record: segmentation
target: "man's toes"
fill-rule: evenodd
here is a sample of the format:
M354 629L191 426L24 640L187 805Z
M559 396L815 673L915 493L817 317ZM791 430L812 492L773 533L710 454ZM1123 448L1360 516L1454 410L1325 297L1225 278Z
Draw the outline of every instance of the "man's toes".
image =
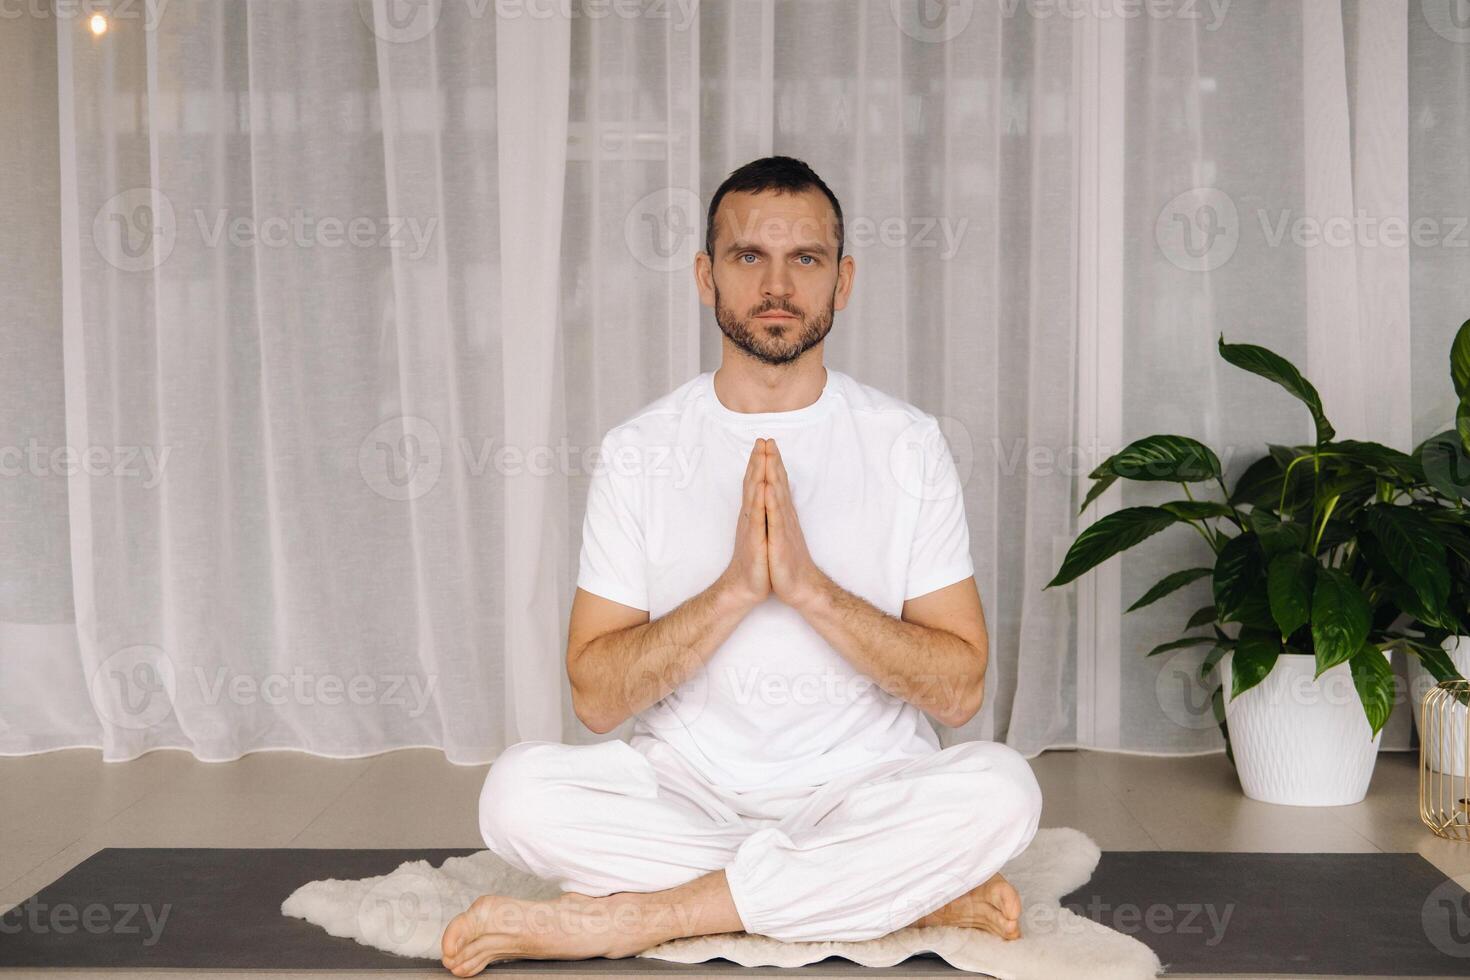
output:
M465 916L461 914L452 919L446 927L441 939L441 950L446 967L454 959L464 942L463 931Z
M1008 919L1018 920L1022 910L1020 896L1013 887L1008 887L1002 891L999 907Z
M1006 918L1018 920L1022 911L1022 904L1019 894L1012 884L1001 875L996 874L982 886L981 898L1000 909Z
M1000 909L996 906L988 902L978 902L972 912L975 920L973 925L1003 938L1007 937L1010 929L1010 924Z

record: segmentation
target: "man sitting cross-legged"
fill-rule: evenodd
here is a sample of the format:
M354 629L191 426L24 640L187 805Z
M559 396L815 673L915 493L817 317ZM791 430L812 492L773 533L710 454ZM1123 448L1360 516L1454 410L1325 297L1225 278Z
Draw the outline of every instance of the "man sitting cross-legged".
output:
M484 895L450 923L442 938L444 966L465 977L504 959L627 958L673 938L742 931L785 941L857 941L878 938L910 925L975 927L1011 940L1019 936L1020 898L999 870L1029 845L1040 819L1041 791L1026 759L1003 743L970 740L942 748L925 712L952 728L970 721L982 704L988 645L971 556L961 481L936 418L822 363L822 343L853 284L853 258L842 256L841 211L829 189L801 162L775 156L736 170L716 194L696 272L702 300L713 308L724 338L722 367L686 383L607 432L589 491L566 654L573 706L582 723L601 735L634 717L631 737L577 746L537 739L513 744L492 764L480 796L479 821L486 845L510 865L559 884L565 893L549 902Z

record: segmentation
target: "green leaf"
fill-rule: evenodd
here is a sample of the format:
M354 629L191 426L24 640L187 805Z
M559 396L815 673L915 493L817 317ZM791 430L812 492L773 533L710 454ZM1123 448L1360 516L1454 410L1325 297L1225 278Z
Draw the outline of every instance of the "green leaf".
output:
M1293 521L1282 522L1278 516L1266 508L1256 507L1251 511L1248 520L1260 541L1262 549L1268 561L1286 552L1295 551L1305 554L1311 530L1304 523Z
M1362 515L1363 524L1376 539L1391 567L1417 593L1422 611L1433 621L1438 621L1444 613L1451 586L1451 581L1444 545L1434 525L1418 510L1412 507L1384 504L1366 508Z
M1424 607L1419 595L1406 582L1397 578L1390 572L1384 583L1392 606L1411 617L1419 626L1438 626L1440 617ZM1366 534L1362 540L1369 540Z
M1228 501L1236 506L1248 504L1254 507L1274 507L1278 504L1282 489L1284 472L1275 457L1267 454L1251 463L1242 474L1229 494Z
M1095 481L1079 509L1079 515L1119 478L1141 481L1194 482L1219 478L1221 474L1220 461L1208 447L1191 438L1172 435L1153 435L1133 442L1098 465L1089 475Z
M1264 504L1288 517L1311 504L1313 497L1313 472L1310 458L1316 447L1290 447L1273 444L1267 444L1272 457L1281 469L1281 479L1277 484L1277 497L1263 502ZM1285 488L1284 502L1280 499Z
M1199 675L1200 679L1204 680L1215 667L1228 649L1224 646L1216 645L1206 655L1201 664Z
M1230 517L1235 513L1229 506L1215 501L1199 500L1184 500L1163 503L1158 505L1182 520L1200 520L1216 517Z
M1161 644L1150 650L1146 655L1150 657L1163 652L1188 647L1215 643L1215 638L1206 636L1187 637Z
M1264 585L1264 556L1259 545L1259 540L1253 532L1245 532L1229 540L1218 554L1213 574L1213 595L1223 621L1233 621L1254 587Z
M1453 429L1448 429L1428 437L1413 453L1419 460L1425 474L1426 482L1450 499L1470 500L1470 454L1462 447L1459 433Z
M1284 474L1298 458L1312 454L1314 446L1301 447L1267 443L1269 453L1281 469Z
M1427 671L1438 681L1463 679L1446 650L1439 646L1420 643L1410 640L1405 645L1413 651Z
M1466 452L1470 454L1470 397L1462 397L1456 413L1456 429L1460 437L1462 446Z
M1218 342L1219 353L1227 362L1277 383L1307 406L1314 420L1318 443L1330 441L1336 432L1324 415L1320 397L1314 386L1303 377L1294 365L1269 349L1252 344L1226 344L1222 332Z
M1466 320L1459 329L1452 343L1450 355L1452 384L1456 393L1462 401L1470 397L1470 320Z
M1338 568L1318 567L1312 601L1311 628L1316 660L1316 676L1353 656L1365 643L1371 623L1371 607L1356 583Z
M1218 619L1217 611L1214 605L1210 604L1197 609L1190 617L1185 627L1186 630L1212 624Z
M1320 508L1335 497L1342 497L1361 502L1372 498L1381 478L1374 470L1364 467L1336 469L1329 465L1338 461L1322 460L1324 471L1318 477L1315 496ZM1418 471L1417 478L1401 480L1395 477L1387 480L1392 486L1401 483L1420 484L1424 482L1422 471ZM1306 473L1311 474L1307 464L1300 464L1299 469L1306 468Z
M1177 571L1166 576L1153 586L1125 611L1131 611L1146 606L1168 594L1203 577L1211 575L1213 570L1207 567L1200 567Z
M1272 631L1243 628L1233 653L1231 665L1232 689L1232 700L1262 681L1274 666L1281 651L1281 639Z
M1265 574L1261 574L1246 592L1244 598L1235 611L1231 619L1249 627L1268 630L1276 630L1276 625L1271 610Z
M1314 558L1299 551L1287 551L1272 559L1268 566L1268 593L1272 617L1284 638L1288 637L1300 627L1309 623L1317 563Z
M1230 741L1226 714L1223 696L1223 684L1217 684L1211 695L1212 709L1222 737L1225 742L1227 760L1234 766L1233 752Z
M1137 481L1194 482L1217 479L1221 474L1220 463L1213 451L1198 441L1188 437L1166 434L1149 436L1135 441L1099 465L1089 476L1098 479L1108 474Z
M1359 534L1357 528L1351 524L1333 517L1328 523L1321 535L1316 549L1315 554L1320 555L1331 552L1340 545L1356 538L1360 539L1367 536Z
M1377 646L1367 642L1348 660L1353 680L1371 728L1371 736L1376 736L1388 719L1392 709L1395 690L1394 674L1386 658Z
M1117 479L1116 475L1107 473L1095 480L1078 512L1080 515L1096 499L1102 495Z
M1087 527L1072 544L1058 573L1044 588L1066 584L1107 559L1178 521L1173 515L1157 507L1141 506L1123 509L1107 515Z
M1325 464L1341 465L1346 459L1374 473L1404 483L1423 483L1425 479L1423 467L1415 457L1375 442L1354 440L1342 440L1324 444L1321 448L1322 452L1341 453L1339 457L1329 457L1322 460Z

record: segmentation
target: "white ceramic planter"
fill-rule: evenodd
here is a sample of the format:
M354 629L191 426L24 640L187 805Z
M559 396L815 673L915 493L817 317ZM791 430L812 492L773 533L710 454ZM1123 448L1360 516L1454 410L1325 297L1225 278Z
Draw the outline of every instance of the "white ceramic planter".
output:
M1463 705L1451 701L1444 712L1445 731L1440 738L1427 740L1424 747L1428 768L1450 775L1461 776L1467 775L1466 744L1467 708ZM1416 728L1420 727L1422 704L1425 696L1438 682L1416 656L1408 657L1408 668L1412 713ZM1470 679L1470 635L1447 636L1442 645L1460 674ZM1425 741L1422 728L1419 733L1421 741Z
M1339 806L1360 802L1366 795L1383 732L1373 736L1347 663L1339 664L1314 680L1315 657L1304 654L1281 654L1267 677L1236 699L1231 698L1233 652L1226 652L1220 664L1232 750L1243 791L1250 798L1271 803L1304 806Z

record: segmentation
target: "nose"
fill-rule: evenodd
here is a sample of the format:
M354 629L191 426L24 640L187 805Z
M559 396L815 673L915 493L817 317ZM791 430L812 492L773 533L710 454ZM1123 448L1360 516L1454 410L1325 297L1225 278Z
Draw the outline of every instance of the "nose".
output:
M791 296L794 290L794 284L789 271L780 263L772 263L762 282L763 298L768 302L777 301L777 305L784 305L785 301Z

